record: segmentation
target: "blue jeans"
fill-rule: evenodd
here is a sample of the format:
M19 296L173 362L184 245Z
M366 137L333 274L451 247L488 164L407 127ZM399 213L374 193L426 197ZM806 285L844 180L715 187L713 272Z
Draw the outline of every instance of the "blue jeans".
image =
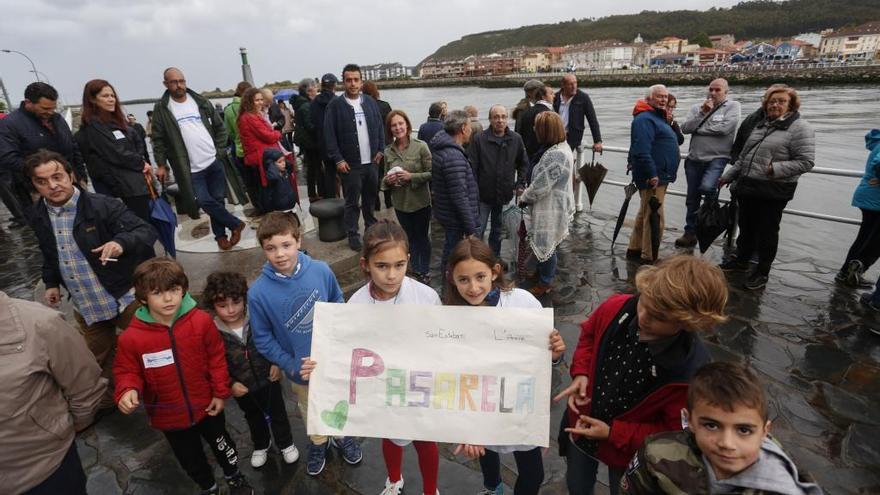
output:
M569 493L581 495L593 495L598 471L599 461L592 457L584 453L574 445L570 445L567 451L566 464L567 464L566 475L566 481ZM613 469L608 467L609 479L609 491L611 495L618 495L620 480L623 475L623 470Z
M537 262L537 268L539 279L539 283L545 285L550 285L555 278L557 267L557 262L558 260L556 251L554 251L550 258L543 262Z
M705 162L696 161L689 159L685 160L685 170L687 186L686 209L687 207L685 232L695 233L696 227L696 216L703 196L712 197L717 194L717 182L729 160L725 157Z
M444 226L445 235L443 251L441 256L440 275L445 282L446 278L446 264L450 253L463 238L471 232L465 232L463 229Z
M431 216L431 207L427 206L414 212L403 212L399 210L395 210L396 215L399 223L406 233L409 241L412 272L421 275L427 275L430 271L430 266L431 244L429 232L429 228Z
M211 226L215 239L227 237L226 229L232 230L243 222L227 211L225 205L226 179L222 162L218 158L207 169L191 174L192 187L199 207L209 215Z
M479 239L484 239L485 230L489 227L490 215L491 217L491 228L488 243L496 256L500 256L501 246L501 216L504 205L495 205L479 202L479 212L480 228L478 232Z
M365 229L377 222L373 211L377 200L378 184L378 169L376 164L371 164L350 165L349 173L340 173L345 203L344 216L344 221L349 238L358 237L359 233L358 218L362 212Z

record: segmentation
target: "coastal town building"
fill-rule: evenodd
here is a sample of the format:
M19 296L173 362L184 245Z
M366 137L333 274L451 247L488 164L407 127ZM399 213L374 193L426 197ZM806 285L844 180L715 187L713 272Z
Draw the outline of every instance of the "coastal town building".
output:
M709 39L712 44L712 48L725 50L729 50L736 42L735 38L733 34L718 34L714 35L710 35Z
M414 67L410 67L404 66L397 62L392 63L385 63L361 66L361 70L364 80L381 80L401 78L412 77L414 74Z
M878 57L878 51L880 51L880 21L872 21L854 27L823 34L818 51L821 58L825 59L848 60L872 60Z
M635 66L642 66L647 65L648 46L643 42L624 43L616 40L603 40L568 46L563 52L561 61L563 66L570 69L585 70L604 70L628 68ZM641 40L640 36L636 40Z
M671 54L678 54L683 53L683 48L688 45L688 40L673 36L669 36L650 44L648 56L652 59L660 55Z

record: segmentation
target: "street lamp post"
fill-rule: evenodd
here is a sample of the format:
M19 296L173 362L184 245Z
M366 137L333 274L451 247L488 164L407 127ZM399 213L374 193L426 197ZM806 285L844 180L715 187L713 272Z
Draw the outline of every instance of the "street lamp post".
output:
M24 57L29 61L32 66L33 72L38 83L40 80L37 70L33 61L29 56L22 52L16 50L4 49L0 49L0 52L7 53L15 53L20 55Z

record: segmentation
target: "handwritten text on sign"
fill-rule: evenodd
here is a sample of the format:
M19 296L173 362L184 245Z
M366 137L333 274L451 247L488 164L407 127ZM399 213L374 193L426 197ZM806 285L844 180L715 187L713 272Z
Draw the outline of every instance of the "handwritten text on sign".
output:
M549 445L550 355L547 342L553 325L552 310L392 305L346 305L319 303L316 307L311 356L319 363L310 383L308 421L308 434L342 435L425 440L491 445Z

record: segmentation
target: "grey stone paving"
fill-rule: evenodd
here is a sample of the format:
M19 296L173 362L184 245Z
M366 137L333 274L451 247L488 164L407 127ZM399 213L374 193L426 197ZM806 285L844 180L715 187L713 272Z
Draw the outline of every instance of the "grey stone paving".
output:
M783 240L766 290L755 292L740 290L741 276L731 275L730 320L704 336L715 359L745 361L756 369L769 392L774 433L801 466L816 477L828 493L880 493L880 414L880 337L868 330L880 328L879 316L868 313L858 304L856 291L839 288L832 282L840 253L829 253L829 259L816 260L803 257ZM128 417L116 414L107 417L76 440L89 475L90 494L189 494L197 490L176 464L160 433L148 427L142 412ZM629 228L625 227L613 252L609 244L615 216L596 211L577 215L570 238L560 247L560 268L557 288L541 302L555 308L556 324L569 346L569 359L578 338L579 322L613 292L631 291L637 266L623 259ZM245 423L233 401L227 404L227 422L240 447L243 470L261 494L368 494L380 492L386 478L378 440L363 439L365 457L362 465L351 467L332 457L325 472L315 478L305 475L303 461L287 467L276 452L258 473L247 462L250 452ZM27 229L0 233L0 287L16 297L30 298L41 260ZM441 446L440 493L462 494L475 493L480 485L479 466L451 455L451 446ZM181 258L189 273L201 276L217 266L236 266L250 273L261 264L259 250ZM542 494L564 494L564 463L551 448L545 457L545 483ZM304 246L315 254L327 252L345 272L354 266L342 245L323 247L308 238ZM415 452L408 448L403 462L408 494L421 492ZM303 453L307 439L290 391L285 389L295 440ZM512 457L504 456L504 479L509 492L516 473ZM681 232L667 231L661 253L667 256L675 251L672 242ZM567 382L566 369L555 372L554 390ZM722 248L716 244L704 257L720 262ZM558 423L562 406L553 407L553 431ZM435 231L434 249L438 258L441 239ZM354 279L349 272L340 274L345 281ZM597 493L608 493L604 486ZM0 221L6 224L3 210Z

